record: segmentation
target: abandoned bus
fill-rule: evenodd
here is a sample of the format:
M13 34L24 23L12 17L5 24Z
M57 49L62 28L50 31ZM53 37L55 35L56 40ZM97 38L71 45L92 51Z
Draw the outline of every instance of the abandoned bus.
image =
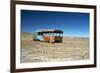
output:
M63 40L63 31L59 30L42 30L35 32L33 35L33 40L38 41L44 41L50 43L62 42Z

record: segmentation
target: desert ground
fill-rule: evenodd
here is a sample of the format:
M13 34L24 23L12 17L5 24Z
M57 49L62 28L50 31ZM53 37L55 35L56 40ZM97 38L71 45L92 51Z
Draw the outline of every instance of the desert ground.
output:
M30 33L22 32L21 35L21 55L20 60L21 58L21 63L25 63L38 62L44 62L59 61L65 61L80 60L84 60L89 59L89 38L77 37L63 37L63 42L61 43L49 43L37 41L33 41L32 37L32 33Z

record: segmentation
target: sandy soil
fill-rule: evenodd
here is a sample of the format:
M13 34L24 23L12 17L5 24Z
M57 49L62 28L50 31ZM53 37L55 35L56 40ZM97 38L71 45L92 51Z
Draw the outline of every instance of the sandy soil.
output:
M55 44L43 42L37 41L33 41L32 38L32 34L30 33L22 33L21 38L21 55L20 59L21 57L21 62L23 63L38 62L45 62L58 61L62 61L77 60L82 60L89 59L89 38L85 38L73 37L64 37L63 39L63 43L53 43Z

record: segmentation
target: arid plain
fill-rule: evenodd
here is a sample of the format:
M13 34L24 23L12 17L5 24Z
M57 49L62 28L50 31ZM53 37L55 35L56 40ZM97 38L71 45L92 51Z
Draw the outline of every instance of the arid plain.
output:
M89 38L83 37L63 37L63 42L61 43L49 43L37 41L33 41L32 34L33 33L29 33L23 32L21 34L21 53L20 51L21 55L20 58L22 63L26 63L37 62L45 62L64 61L80 60L84 60L89 59Z

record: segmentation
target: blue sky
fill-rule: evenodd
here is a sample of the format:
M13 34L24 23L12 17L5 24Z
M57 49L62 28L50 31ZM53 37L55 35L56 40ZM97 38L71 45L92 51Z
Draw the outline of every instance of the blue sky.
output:
M21 10L21 32L28 32L33 33L35 31L45 29L59 29L63 31L64 32L64 36L70 36L75 37L73 36L78 37L89 37L89 13L85 13L69 12L64 12L48 11L44 11L28 10Z

